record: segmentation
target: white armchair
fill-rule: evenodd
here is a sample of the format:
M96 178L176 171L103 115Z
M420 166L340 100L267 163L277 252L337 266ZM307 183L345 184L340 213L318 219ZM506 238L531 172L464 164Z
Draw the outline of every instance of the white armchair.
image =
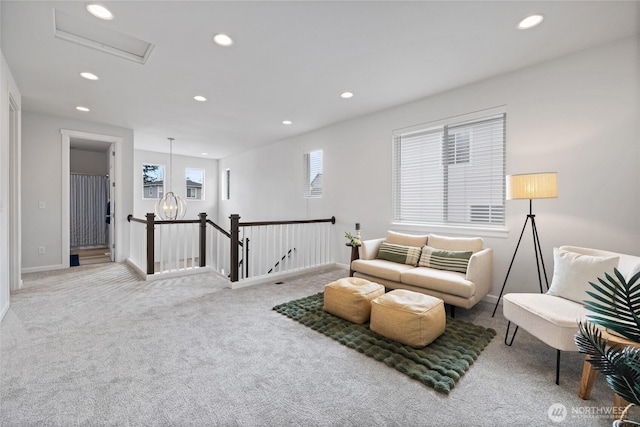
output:
M523 329L556 350L556 384L559 384L560 360L561 351L579 351L573 339L578 332L578 322L584 320L588 312L582 302L589 297L586 292L591 290L590 282L597 282L599 277L604 277L605 272L612 274L615 267L626 277L630 277L640 269L640 257L593 249L570 246L563 246L554 250L554 270L552 282L548 292L544 294L536 293L510 293L503 296L503 315L509 321L505 337L505 344L511 346L519 327ZM511 323L516 325L510 340L509 335Z

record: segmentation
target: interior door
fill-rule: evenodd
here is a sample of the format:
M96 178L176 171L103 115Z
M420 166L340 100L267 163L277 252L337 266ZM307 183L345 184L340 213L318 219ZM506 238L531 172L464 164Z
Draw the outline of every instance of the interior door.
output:
M109 190L109 204L108 202L109 209L107 213L108 239L108 244L111 262L115 261L115 223L116 225L115 216L115 182L112 180L115 175L115 143L110 145L108 156L109 158L109 178L108 182Z

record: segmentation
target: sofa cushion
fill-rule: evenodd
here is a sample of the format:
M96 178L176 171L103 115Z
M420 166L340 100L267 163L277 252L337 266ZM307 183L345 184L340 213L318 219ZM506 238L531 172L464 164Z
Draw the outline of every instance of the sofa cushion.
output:
M477 252L483 249L483 238L457 238L441 236L430 234L428 237L428 244L429 246L437 249L453 251L468 251Z
M466 280L465 274L456 272L422 267L417 267L401 273L400 281L405 284L441 292L465 298L469 298L475 295L476 288L474 283Z
M436 249L429 246L423 246L418 266L423 267L428 267L443 270L456 271L462 273L466 273L469 260L473 253L472 251L451 251Z
M564 351L578 351L574 341L574 337L578 331L578 321L584 321L588 312L583 305L566 299L545 294L533 293L509 293L504 296L503 312L505 317L537 338L554 348Z
M416 247L420 248L427 244L428 236L426 235L413 235L400 233L389 231L387 233L386 243L395 244Z
M379 259L409 265L416 266L419 260L421 252L421 248L396 244L391 244L383 242L380 247L376 258Z
M351 269L366 275L384 279L397 282L401 282L401 274L406 271L414 269L416 267L384 260L374 259L376 260L354 260L351 264Z
M554 271L551 285L547 294L555 296L559 296L581 304L587 299L594 300L585 292L594 290L589 282L597 283L599 278L604 278L606 273L613 274L613 270L617 267L619 261L619 257L612 256L610 257L586 255L568 251L563 249L554 248Z

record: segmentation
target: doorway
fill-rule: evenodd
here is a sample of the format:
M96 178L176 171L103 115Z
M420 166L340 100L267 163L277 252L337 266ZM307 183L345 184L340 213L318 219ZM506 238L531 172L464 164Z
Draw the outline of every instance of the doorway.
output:
M118 238L116 209L118 205L117 179L118 171L117 167L119 150L122 141L121 137L66 130L62 129L62 143L63 163L62 167L63 233L62 249L63 261L66 267L117 261Z
M111 163L110 156L113 144L102 141L95 141L72 137L70 143L70 266L74 266L101 263L112 261L109 229L111 228L110 219L110 193L109 188Z

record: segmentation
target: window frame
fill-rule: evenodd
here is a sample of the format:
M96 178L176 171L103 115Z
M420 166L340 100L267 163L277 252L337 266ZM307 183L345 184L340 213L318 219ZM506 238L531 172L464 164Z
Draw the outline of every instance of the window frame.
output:
M318 148L305 151L303 154L303 197L306 199L313 199L322 198L324 193L324 154L323 149ZM314 162L312 160L313 153L320 153L319 168L312 180L311 175L313 171ZM320 186L315 188L315 193L314 190L313 184L319 176Z
M193 201L205 201L205 170L201 168L189 167L185 167L185 199ZM200 190L200 198L197 197L198 192L196 187L187 188L187 183L189 179L189 170L193 171L197 171L201 173L201 181L202 179ZM189 189L195 190L195 196L189 196ZM191 181L197 183L197 181Z
M226 168L222 170L221 185L221 200L230 200L230 184L231 170L230 168Z
M164 196L166 181L166 166L163 164L159 164L147 162L142 162L142 200L156 200L160 199ZM145 187L151 192L153 186L146 186L145 177L145 166L152 166L161 168L162 172L162 186L157 186L158 188L157 197L152 197L147 195L147 192L145 192Z
M506 132L507 114L505 105L493 108L479 111L410 127L394 130L392 138L392 227L400 231L427 232L439 232L464 235L472 234L484 237L497 237L504 238L508 237L505 206L506 146ZM401 220L399 216L400 191L401 187L399 172L401 161L398 157L401 142L399 138L422 133L426 135L431 133L436 134L438 129L442 129L440 148L438 155L440 156L439 167L441 171L446 167L473 166L474 158L474 146L472 137L461 155L456 151L453 161L446 153L447 149L446 130L460 128L476 123L480 123L484 120L490 120L503 117L502 162L502 223L471 222L471 216L464 222L448 222L444 217L442 222L433 221ZM470 197L465 199L469 209L483 205L491 205L490 211L501 213L494 203L477 202ZM443 195L445 191L445 183L447 178L443 177L442 187ZM452 207L442 207L446 211ZM445 206L448 201L444 200Z

